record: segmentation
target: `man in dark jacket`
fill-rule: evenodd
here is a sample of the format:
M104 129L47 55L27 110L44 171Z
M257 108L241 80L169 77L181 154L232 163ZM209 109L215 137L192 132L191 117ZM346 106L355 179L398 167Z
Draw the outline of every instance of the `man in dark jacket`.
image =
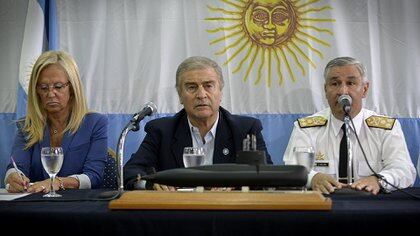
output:
M216 62L204 57L190 57L182 62L177 69L176 78L176 86L180 101L184 108L172 117L159 118L149 122L145 127L147 134L138 150L131 158L124 167L125 185L128 190L137 186L138 176L146 174L148 169L153 168L157 171L184 167L182 156L184 147L202 147L205 152L204 164L229 163L235 163L236 150L242 150L242 142L250 133L257 136L257 150L266 151L267 163L272 163L270 156L267 151L265 143L261 133L262 127L260 120L250 117L233 115L220 106L224 82L220 66ZM173 187L161 185L153 185L156 190L173 190Z

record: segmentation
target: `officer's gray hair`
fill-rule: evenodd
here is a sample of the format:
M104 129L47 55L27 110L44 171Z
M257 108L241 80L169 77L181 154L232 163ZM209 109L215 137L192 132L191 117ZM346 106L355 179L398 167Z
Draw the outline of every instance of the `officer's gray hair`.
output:
M327 81L327 77L332 67L342 66L355 65L359 71L362 77L362 82L365 83L367 82L367 72L366 68L361 62L354 58L350 57L337 57L330 61L326 66L324 70L324 78L326 83Z

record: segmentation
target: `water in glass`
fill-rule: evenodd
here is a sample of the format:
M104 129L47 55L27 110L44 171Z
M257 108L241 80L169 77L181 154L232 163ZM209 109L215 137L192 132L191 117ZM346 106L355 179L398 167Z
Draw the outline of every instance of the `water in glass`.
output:
M204 156L205 156L203 148L193 147L185 147L184 149L183 158L183 162L185 167L191 167L200 166L204 164L204 160L205 160Z
M315 153L313 147L309 146L310 147L294 147L293 151L295 156L296 156L297 164L306 167L307 171L309 172L313 169L314 165L314 161Z
M64 156L63 151L61 147L44 147L41 151L41 160L44 170L49 174L51 183L50 187L50 191L49 193L44 195L44 197L61 197L61 195L57 194L54 189L53 186L53 182L56 175L60 170L63 163L63 158Z

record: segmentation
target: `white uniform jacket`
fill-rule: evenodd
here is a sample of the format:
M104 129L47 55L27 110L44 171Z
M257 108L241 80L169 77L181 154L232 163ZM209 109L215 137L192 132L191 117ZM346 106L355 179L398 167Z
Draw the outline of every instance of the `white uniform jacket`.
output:
M379 174L383 175L388 182L401 188L405 188L413 185L416 175L416 171L410 158L404 136L399 121L395 119L383 116L379 116L374 112L363 108L361 111L353 120L356 130L370 166ZM330 107L306 118L299 119L294 123L294 127L283 159L286 164L297 164L296 158L293 154L293 147L304 146L312 146L315 151L315 160L314 169L310 171L308 177L307 188L311 187L312 177L319 172L329 174L334 178L338 179L339 147L343 132L341 129L343 122L335 118L331 113ZM364 158L353 131L350 134L350 138L353 155L353 172L355 181L373 174L369 168ZM386 184L383 187L387 190L394 190L394 188Z

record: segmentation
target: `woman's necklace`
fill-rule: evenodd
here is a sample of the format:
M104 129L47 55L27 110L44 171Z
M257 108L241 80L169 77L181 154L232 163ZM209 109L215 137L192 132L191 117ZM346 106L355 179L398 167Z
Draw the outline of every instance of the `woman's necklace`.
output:
M51 127L52 133L53 135L57 135L59 133L59 129L57 128Z

